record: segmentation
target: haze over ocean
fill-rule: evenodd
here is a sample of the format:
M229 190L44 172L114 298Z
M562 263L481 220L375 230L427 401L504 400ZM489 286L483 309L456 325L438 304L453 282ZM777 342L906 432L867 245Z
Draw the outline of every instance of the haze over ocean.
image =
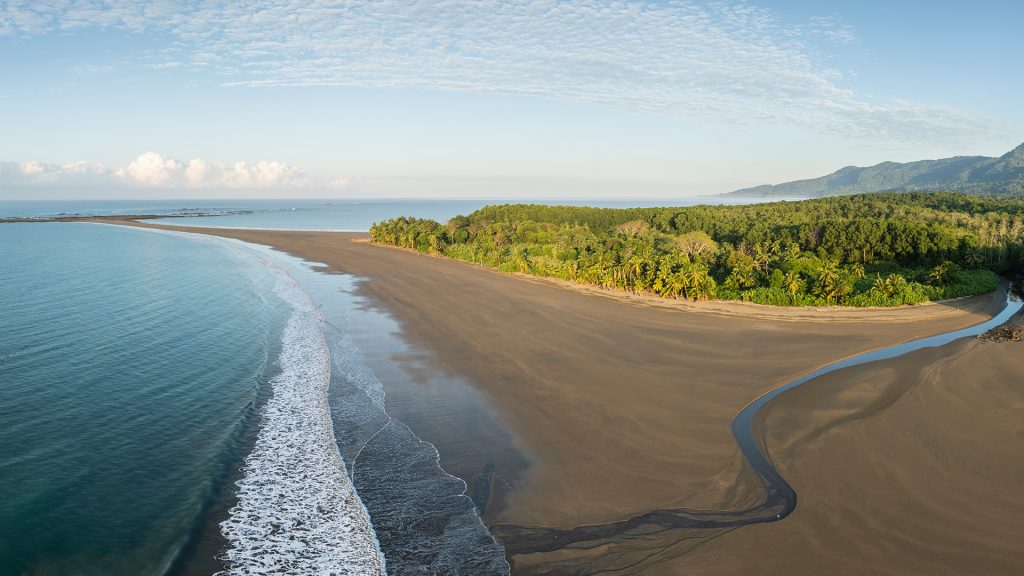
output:
M401 216L411 216L444 222L455 216L468 214L495 201L482 199L355 199L322 200L305 199L247 200L158 200L32 201L0 201L0 218L45 218L74 215L105 216L113 215L164 214L177 216L161 222L169 224L204 227L222 227L321 230L367 231L373 223ZM521 202L555 205L591 206L616 208L670 206L687 206L701 204L731 205L784 200L786 198L758 199L726 197L685 197L662 199L639 198L627 199L595 198L591 199L561 198L502 200L502 204Z

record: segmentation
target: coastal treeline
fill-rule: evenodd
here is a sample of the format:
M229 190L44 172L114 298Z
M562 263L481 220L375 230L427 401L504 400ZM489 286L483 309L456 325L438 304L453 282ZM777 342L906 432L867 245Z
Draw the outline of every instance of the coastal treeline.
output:
M524 204L488 206L442 224L432 220L402 217L375 224L370 230L373 241L473 262L507 271L538 275L672 298L741 300L783 306L826 305L893 306L988 292L997 287L998 273L1024 268L1024 201L1014 197L981 197L947 193L894 193L825 198L805 201L744 205L624 209Z

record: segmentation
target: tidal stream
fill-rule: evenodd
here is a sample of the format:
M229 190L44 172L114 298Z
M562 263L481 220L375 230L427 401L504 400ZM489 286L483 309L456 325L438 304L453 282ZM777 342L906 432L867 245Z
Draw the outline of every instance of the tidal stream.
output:
M600 558L587 557L586 563L616 570L628 569L659 553L653 541L670 542L679 538L665 538L668 531L683 529L729 529L751 524L771 522L783 519L796 509L797 494L773 464L758 439L755 421L760 411L776 397L821 376L844 368L897 357L925 348L942 346L960 339L979 335L1005 323L1024 306L1021 299L1008 290L1006 303L1001 311L988 321L966 328L862 353L834 362L767 392L746 406L732 421L732 432L745 459L764 487L765 497L759 504L738 510L705 510L678 508L654 510L622 521L563 529L559 528L506 525L493 526L492 531L504 545L510 555L551 552L571 548L578 551L592 550L613 544L636 544L640 550L633 555L620 550L621 559L613 560L608 553L599 554ZM559 573L576 573L571 562L559 562ZM546 574L551 566L537 572Z

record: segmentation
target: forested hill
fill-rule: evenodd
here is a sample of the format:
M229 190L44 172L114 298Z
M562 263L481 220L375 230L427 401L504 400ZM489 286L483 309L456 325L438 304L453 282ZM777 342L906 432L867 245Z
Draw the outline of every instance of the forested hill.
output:
M735 299L785 306L841 304L855 306L892 306L987 292L997 287L997 272L1024 269L1024 196L982 197L962 194L913 192L900 194L872 194L750 205L623 209L536 205L493 205L443 223L413 218L398 218L375 224L370 230L373 241L469 261L505 271L547 276L604 287L688 299Z
M906 163L886 162L870 167L847 167L826 176L774 185L764 185L738 190L727 195L746 197L774 197L805 198L891 191L949 191L973 194L1013 194L1024 193L1024 144L1000 157L966 156Z

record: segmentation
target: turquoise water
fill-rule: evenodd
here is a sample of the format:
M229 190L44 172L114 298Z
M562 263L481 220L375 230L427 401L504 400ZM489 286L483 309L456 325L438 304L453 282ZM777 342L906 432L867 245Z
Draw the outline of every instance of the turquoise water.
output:
M385 562L389 574L508 574L504 551L481 521L464 481L441 468L439 451L386 411L384 386L365 362L364 349L377 355L396 346L397 323L355 295L356 277L316 272L315 266L266 248L212 237L82 223L20 223L0 225L0 506L0 574L53 575L246 574L270 572L379 574ZM362 335L358 346L349 332L355 327Z
M204 522L246 451L245 430L252 423L264 381L272 374L271 357L285 307L270 296L268 272L256 261L222 244L168 235L93 224L20 224L0 226L0 574L161 574L177 563Z
M222 239L82 223L0 225L0 575L99 574L252 574L252 566L300 566L362 574L376 573L385 560L389 574L508 574L505 551L481 522L464 480L478 478L504 450L494 445L494 453L461 453L451 468L423 433L437 433L430 406L403 407L403 388L439 385L423 375L430 363L408 364L419 353L401 341L400 324L358 293L359 278L317 272L315 266L264 248ZM281 208L282 203L261 203L259 212L194 220L203 226L232 217L256 227L321 228L325 222L366 222L386 218L392 211L442 219L461 206L449 201ZM458 394L466 409L445 408L440 412L479 421L484 407L468 387ZM93 205L95 212L139 213L144 204Z
M262 247L209 237L81 223L22 223L0 225L0 574L207 574L227 568L227 574L250 574L255 564L322 566L372 574L385 560L390 574L507 574L504 551L480 520L464 480L477 481L496 455L511 462L510 450L458 452L451 471L440 465L446 457L419 436L425 431L445 441L417 412L405 410L410 426L394 417L385 396L386 385L401 399L413 382L403 383L402 370L388 365L384 382L365 363L368 356L387 366L389 354L417 355L397 339L401 325L356 294L357 278L317 272L313 266ZM234 213L226 216L174 220L178 223L304 229L365 229L372 222L403 213L441 220L482 207L484 201L348 201L331 204L255 201L248 203L18 203L19 215L173 213L187 208ZM461 415L480 422L485 407L465 389ZM317 545L293 549L292 536ZM606 205L651 205L640 200ZM279 526L291 526L284 541Z

